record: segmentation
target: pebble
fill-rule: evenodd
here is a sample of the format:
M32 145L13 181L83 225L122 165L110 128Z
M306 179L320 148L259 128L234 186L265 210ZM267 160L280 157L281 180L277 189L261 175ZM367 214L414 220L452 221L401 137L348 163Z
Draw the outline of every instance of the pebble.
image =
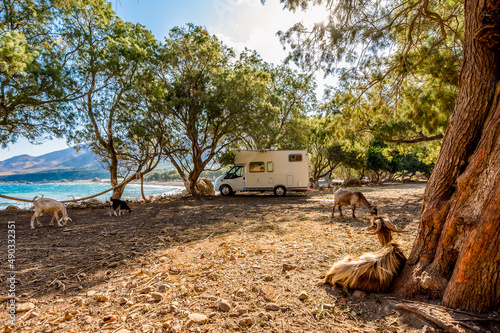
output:
M152 298L156 301L161 301L163 299L163 295L161 293L157 292L153 292L150 294Z
M304 291L302 291L299 295L299 299L301 300L305 300L309 298L309 295Z
M238 323L241 327L242 326L246 327L254 325L255 323L254 319L249 317L245 317L241 319L240 319Z
M118 303L121 305L123 305L127 304L128 300L124 297L122 297L118 299Z
M27 319L31 319L39 316L39 313L34 311L33 311L29 314L29 318Z
M115 332L117 333L132 333L132 332L126 329L121 329L117 331Z
M360 290L357 290L353 292L352 297L354 299L364 299L366 297L366 293L365 292Z
M274 303L268 303L267 305L266 303L265 309L273 311L278 311L280 308L278 304Z
M165 292L170 289L172 288L167 284L162 284L158 286L158 291L161 292Z
M294 269L297 268L297 267L298 266L287 263L284 263L283 266L283 271L289 271Z
M91 290L87 292L87 297L92 297L96 295L97 293L96 291L92 290Z
M94 296L94 299L99 302L105 302L109 299L106 295L102 294L98 294Z
M69 313L67 313L64 318L66 321L69 321L73 319L73 315Z
M328 309L333 309L334 307L334 305L330 304L323 304L323 308L326 309L330 310Z
M153 286L148 286L146 287L141 290L141 293L146 294L148 294L154 291L155 291L155 287Z
M194 286L194 290L197 292L202 292L206 291L207 287L202 283L196 283Z
M241 288L234 293L238 296L244 296L246 293L245 289Z
M219 304L219 308L221 311L228 312L231 310L231 305L225 300L221 300L221 302Z
M104 323L107 323L115 321L117 318L116 316L112 315L108 315L104 317L103 320Z
M27 303L21 303L17 304L16 311L19 312L26 312L31 310L35 308L35 306L34 304L30 302L25 302Z
M196 313L192 313L188 315L188 320L186 324L187 328L188 327L194 324L204 324L208 321L208 317L205 315Z
M240 307L238 308L237 308L233 311L239 316L240 316L244 314L248 313L248 309L246 308Z

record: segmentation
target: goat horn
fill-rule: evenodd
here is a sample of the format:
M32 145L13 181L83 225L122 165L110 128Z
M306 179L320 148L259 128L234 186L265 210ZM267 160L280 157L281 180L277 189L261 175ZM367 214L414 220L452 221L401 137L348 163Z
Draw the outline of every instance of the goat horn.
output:
M376 231L372 233L367 233L370 235L374 235L378 233L381 229L382 227L382 223L380 219L375 220L374 222L377 226Z
M386 221L384 221L384 223L385 227L394 232L405 233L409 231L407 231L399 230L397 227L392 224L390 219L388 217Z

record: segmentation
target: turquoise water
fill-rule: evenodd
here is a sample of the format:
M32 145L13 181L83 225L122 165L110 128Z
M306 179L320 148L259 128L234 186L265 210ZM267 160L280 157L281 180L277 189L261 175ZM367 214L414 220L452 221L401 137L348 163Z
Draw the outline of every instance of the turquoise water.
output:
M50 198L57 200L68 200L86 197L105 191L111 187L109 183L47 183L39 184L35 183L31 184L0 183L0 194L19 198L32 200L36 196ZM144 184L144 192L146 196L157 194L176 194L181 192L184 188L175 186L149 185ZM142 197L140 188L140 184L128 184L125 189L122 200L134 200ZM10 205L14 205L23 208L28 208L33 207L31 203L23 202L0 198L0 210ZM96 199L104 202L111 197L113 191L111 191L95 198Z

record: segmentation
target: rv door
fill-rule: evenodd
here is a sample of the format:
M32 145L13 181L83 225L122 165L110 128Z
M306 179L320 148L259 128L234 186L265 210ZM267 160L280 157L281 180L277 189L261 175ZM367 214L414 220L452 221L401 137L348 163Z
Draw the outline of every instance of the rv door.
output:
M246 186L245 167L243 166L233 166L226 174L225 179L227 182L231 187L233 191L242 191L244 190Z

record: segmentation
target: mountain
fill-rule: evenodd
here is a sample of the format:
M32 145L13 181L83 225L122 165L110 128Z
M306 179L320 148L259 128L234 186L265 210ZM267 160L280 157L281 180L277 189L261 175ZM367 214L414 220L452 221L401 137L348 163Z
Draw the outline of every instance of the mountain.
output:
M68 180L74 180L100 178L109 178L109 171L103 168L97 161L97 157L88 149L82 148L78 151L72 147L67 149L56 151L39 156L34 157L26 154L13 157L0 162L0 181L28 182ZM173 169L172 164L167 162L161 162L156 169L158 170Z
M66 149L57 151L34 157L29 155L19 155L0 162L0 176L15 175L34 173L56 169L61 170L77 170L82 171L99 170L99 171L103 170L102 166L98 163L94 154L87 149L82 148L79 152L73 148L68 148Z

